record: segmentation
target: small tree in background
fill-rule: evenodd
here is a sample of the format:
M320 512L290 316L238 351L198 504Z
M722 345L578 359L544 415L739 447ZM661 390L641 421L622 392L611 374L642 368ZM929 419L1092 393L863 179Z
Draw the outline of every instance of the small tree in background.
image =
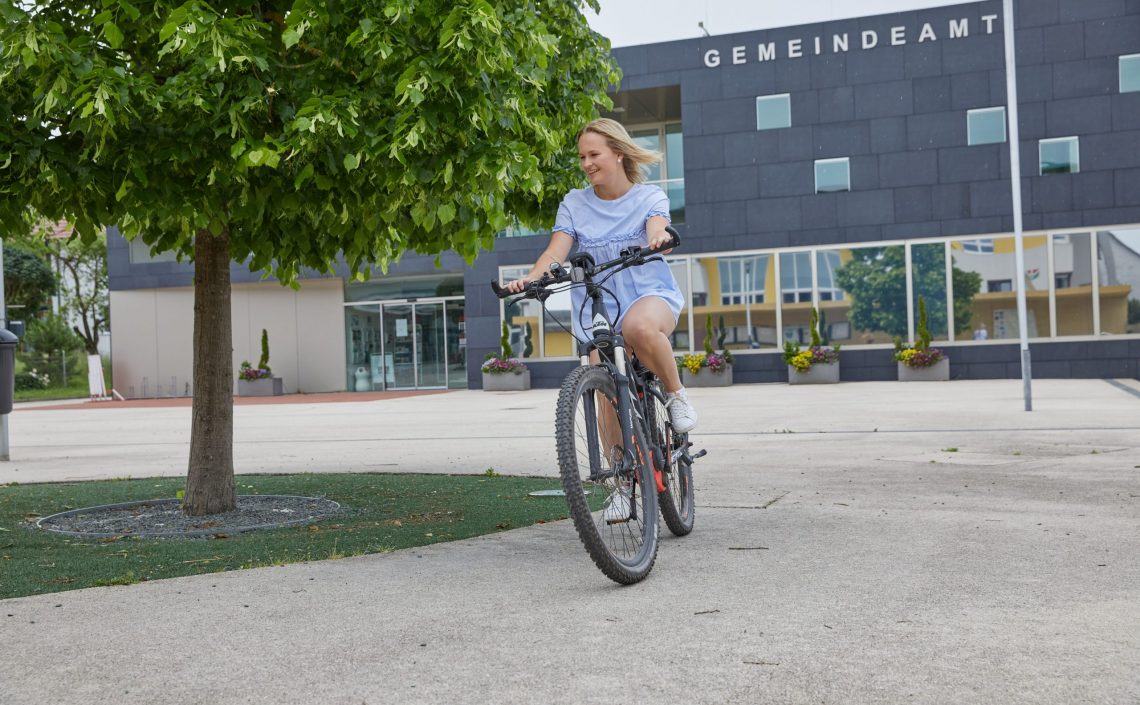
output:
M269 369L269 347L267 330L263 328L261 336L261 355L259 359L258 368Z

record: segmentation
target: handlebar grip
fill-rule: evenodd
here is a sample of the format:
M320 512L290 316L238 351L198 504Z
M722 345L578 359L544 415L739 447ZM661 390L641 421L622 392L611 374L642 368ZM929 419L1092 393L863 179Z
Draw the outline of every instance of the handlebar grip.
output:
M681 239L678 232L674 229L672 225L666 225L665 231L672 236L672 243L668 247L670 249L678 247L681 243Z
M492 289L497 297L501 299L506 298L512 294L509 291L503 287L500 286L498 282L493 280L490 284Z

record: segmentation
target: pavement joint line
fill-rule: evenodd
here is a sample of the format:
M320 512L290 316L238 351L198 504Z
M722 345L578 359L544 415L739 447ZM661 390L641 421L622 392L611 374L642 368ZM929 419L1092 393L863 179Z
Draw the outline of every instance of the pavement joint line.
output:
M903 429L859 429L837 430L711 432L698 434L700 438L713 437L796 436L825 435L954 433L989 432L1033 433L1044 432L1058 432L1079 433L1113 431L1140 431L1140 426L1085 427L995 428ZM20 448L119 447L129 447L187 445L186 439L156 442L115 442L101 443L91 442L79 443L21 444ZM479 435L480 436L430 437L380 437L337 439L337 444L356 443L427 441L503 440L501 436ZM235 440L235 445L253 445L310 444L328 442L329 438L317 438L299 439L294 437L286 439L265 439ZM511 440L524 439L552 439L554 434L512 435ZM1140 396L1140 392L1128 389L1130 393Z
M1139 398L1140 398L1140 390L1138 390L1122 383L1114 379L1104 379L1105 382L1114 387Z

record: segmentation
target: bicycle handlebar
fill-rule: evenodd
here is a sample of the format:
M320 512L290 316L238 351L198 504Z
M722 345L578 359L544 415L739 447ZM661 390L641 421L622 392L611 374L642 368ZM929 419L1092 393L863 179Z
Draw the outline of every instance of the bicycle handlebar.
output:
M622 251L622 255L611 261L588 267L587 274L592 275L616 267L627 267L643 264L647 259L679 246L681 242L679 234L670 224L665 229L672 237L670 242L655 248L643 249L639 246L634 246ZM565 270L560 263L555 263L560 273L553 275L549 272L545 272L542 277L529 283L519 292L511 292L496 281L489 283L497 298L504 299L518 294L523 298L535 298L546 286L571 281L571 273Z

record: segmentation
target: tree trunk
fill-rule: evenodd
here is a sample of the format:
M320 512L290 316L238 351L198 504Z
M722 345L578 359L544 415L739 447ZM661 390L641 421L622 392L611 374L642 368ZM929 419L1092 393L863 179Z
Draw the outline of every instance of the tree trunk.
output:
M194 319L193 348L194 352L191 444L184 504L185 513L195 516L231 511L236 507L233 462L233 388L230 265L230 242L228 229L216 237L203 230L197 233L194 246Z

